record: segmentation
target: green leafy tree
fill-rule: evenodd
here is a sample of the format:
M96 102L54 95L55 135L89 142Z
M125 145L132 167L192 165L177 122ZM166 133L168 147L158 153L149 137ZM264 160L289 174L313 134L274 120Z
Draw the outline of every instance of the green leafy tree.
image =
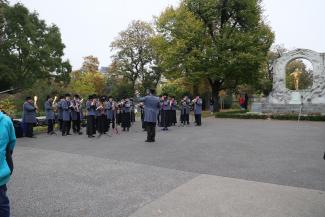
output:
M116 40L112 42L111 47L116 53L113 57L116 68L115 72L125 77L131 82L133 89L135 89L136 83L140 82L144 90L145 89L157 85L160 80L162 72L159 66L157 61L156 54L153 49L152 42L153 38L155 34L154 30L150 24L142 21L133 21L126 30L121 32Z
M59 28L55 25L47 26L44 20L39 19L38 14L35 12L31 13L23 4L16 4L12 6L6 4L2 4L1 10L3 14L1 25L0 68L0 77L1 89L6 89L10 87L30 87L37 79L49 79L54 77L55 79L59 80L63 79L67 84L68 80L68 75L71 70L70 62L62 60L65 46L62 42Z
M233 89L242 84L253 84L257 82L260 75L261 64L266 61L267 53L274 39L274 36L269 27L263 22L260 1L256 0L184 0L178 9L168 8L157 20L157 24L158 30L165 41L161 46L162 53L166 53L166 57L163 61L172 76L187 76L190 80L197 81L200 79L207 79L211 88L211 93L215 102L214 109L218 110L218 99L219 91L226 89Z

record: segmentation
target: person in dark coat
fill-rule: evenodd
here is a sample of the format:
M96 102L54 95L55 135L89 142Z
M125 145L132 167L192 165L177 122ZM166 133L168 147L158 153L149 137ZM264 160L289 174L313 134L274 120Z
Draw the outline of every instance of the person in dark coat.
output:
M244 106L245 110L248 110L249 97L247 93L245 93L244 100Z
M131 104L129 98L125 98L125 99L122 103L122 126L124 132L126 130L129 131L131 124Z
M72 125L73 133L77 134L82 135L81 128L81 121L83 117L82 112L82 99L81 101L79 95L74 95L74 98L71 103L72 103L71 117L72 121Z
M46 116L46 119L48 127L47 134L51 135L56 134L53 129L53 128L55 121L55 115L53 109L53 98L49 96L47 96L47 99L44 105L45 112Z
M130 108L131 122L132 124L135 123L135 106L134 101L131 97L130 102Z
M22 120L23 122L26 126L26 137L32 138L36 138L35 137L33 133L33 128L35 124L36 126L37 121L36 117L37 105L36 105L31 97L26 97L26 100L24 104L23 105L23 111Z
M193 100L194 106L194 110L195 118L196 126L201 126L201 122L202 106L202 99L198 96Z
M140 98L139 95L139 93L137 93L139 101L142 101L144 104L144 120L146 128L147 134L147 138L146 142L155 142L156 128L157 118L157 114L160 107L160 101L158 97L154 96L155 90L152 89L148 91L148 95L145 97Z
M87 115L87 134L89 138L95 137L94 134L96 134L96 128L95 124L96 118L96 99L94 95L90 95L86 103Z
M71 95L69 94L65 94L65 98L62 102L63 118L62 135L63 136L72 135L70 134L71 124L71 113L72 107L73 107L70 99Z
M144 119L144 104L142 103L141 102L139 106L141 118L142 128L145 132L146 130Z

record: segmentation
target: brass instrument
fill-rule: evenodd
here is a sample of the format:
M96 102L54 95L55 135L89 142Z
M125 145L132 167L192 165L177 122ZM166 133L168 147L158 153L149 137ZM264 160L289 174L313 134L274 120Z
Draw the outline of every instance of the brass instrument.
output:
M34 96L34 106L37 110L38 108L37 104L38 98L37 96Z

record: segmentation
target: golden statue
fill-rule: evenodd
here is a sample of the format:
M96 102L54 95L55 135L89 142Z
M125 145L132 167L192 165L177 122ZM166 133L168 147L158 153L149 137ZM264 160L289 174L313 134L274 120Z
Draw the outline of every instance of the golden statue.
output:
M299 90L299 84L300 78L303 73L304 72L300 71L297 67L295 70L295 71L290 74L290 76L292 76L295 87L295 90Z

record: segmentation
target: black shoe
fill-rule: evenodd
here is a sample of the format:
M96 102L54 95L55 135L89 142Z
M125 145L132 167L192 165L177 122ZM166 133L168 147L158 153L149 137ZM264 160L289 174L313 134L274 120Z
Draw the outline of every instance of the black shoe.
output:
M67 133L67 135L71 135L73 134Z
M78 135L82 135L83 133L82 132L78 132Z
M96 136L90 135L88 135L88 138L94 138Z

